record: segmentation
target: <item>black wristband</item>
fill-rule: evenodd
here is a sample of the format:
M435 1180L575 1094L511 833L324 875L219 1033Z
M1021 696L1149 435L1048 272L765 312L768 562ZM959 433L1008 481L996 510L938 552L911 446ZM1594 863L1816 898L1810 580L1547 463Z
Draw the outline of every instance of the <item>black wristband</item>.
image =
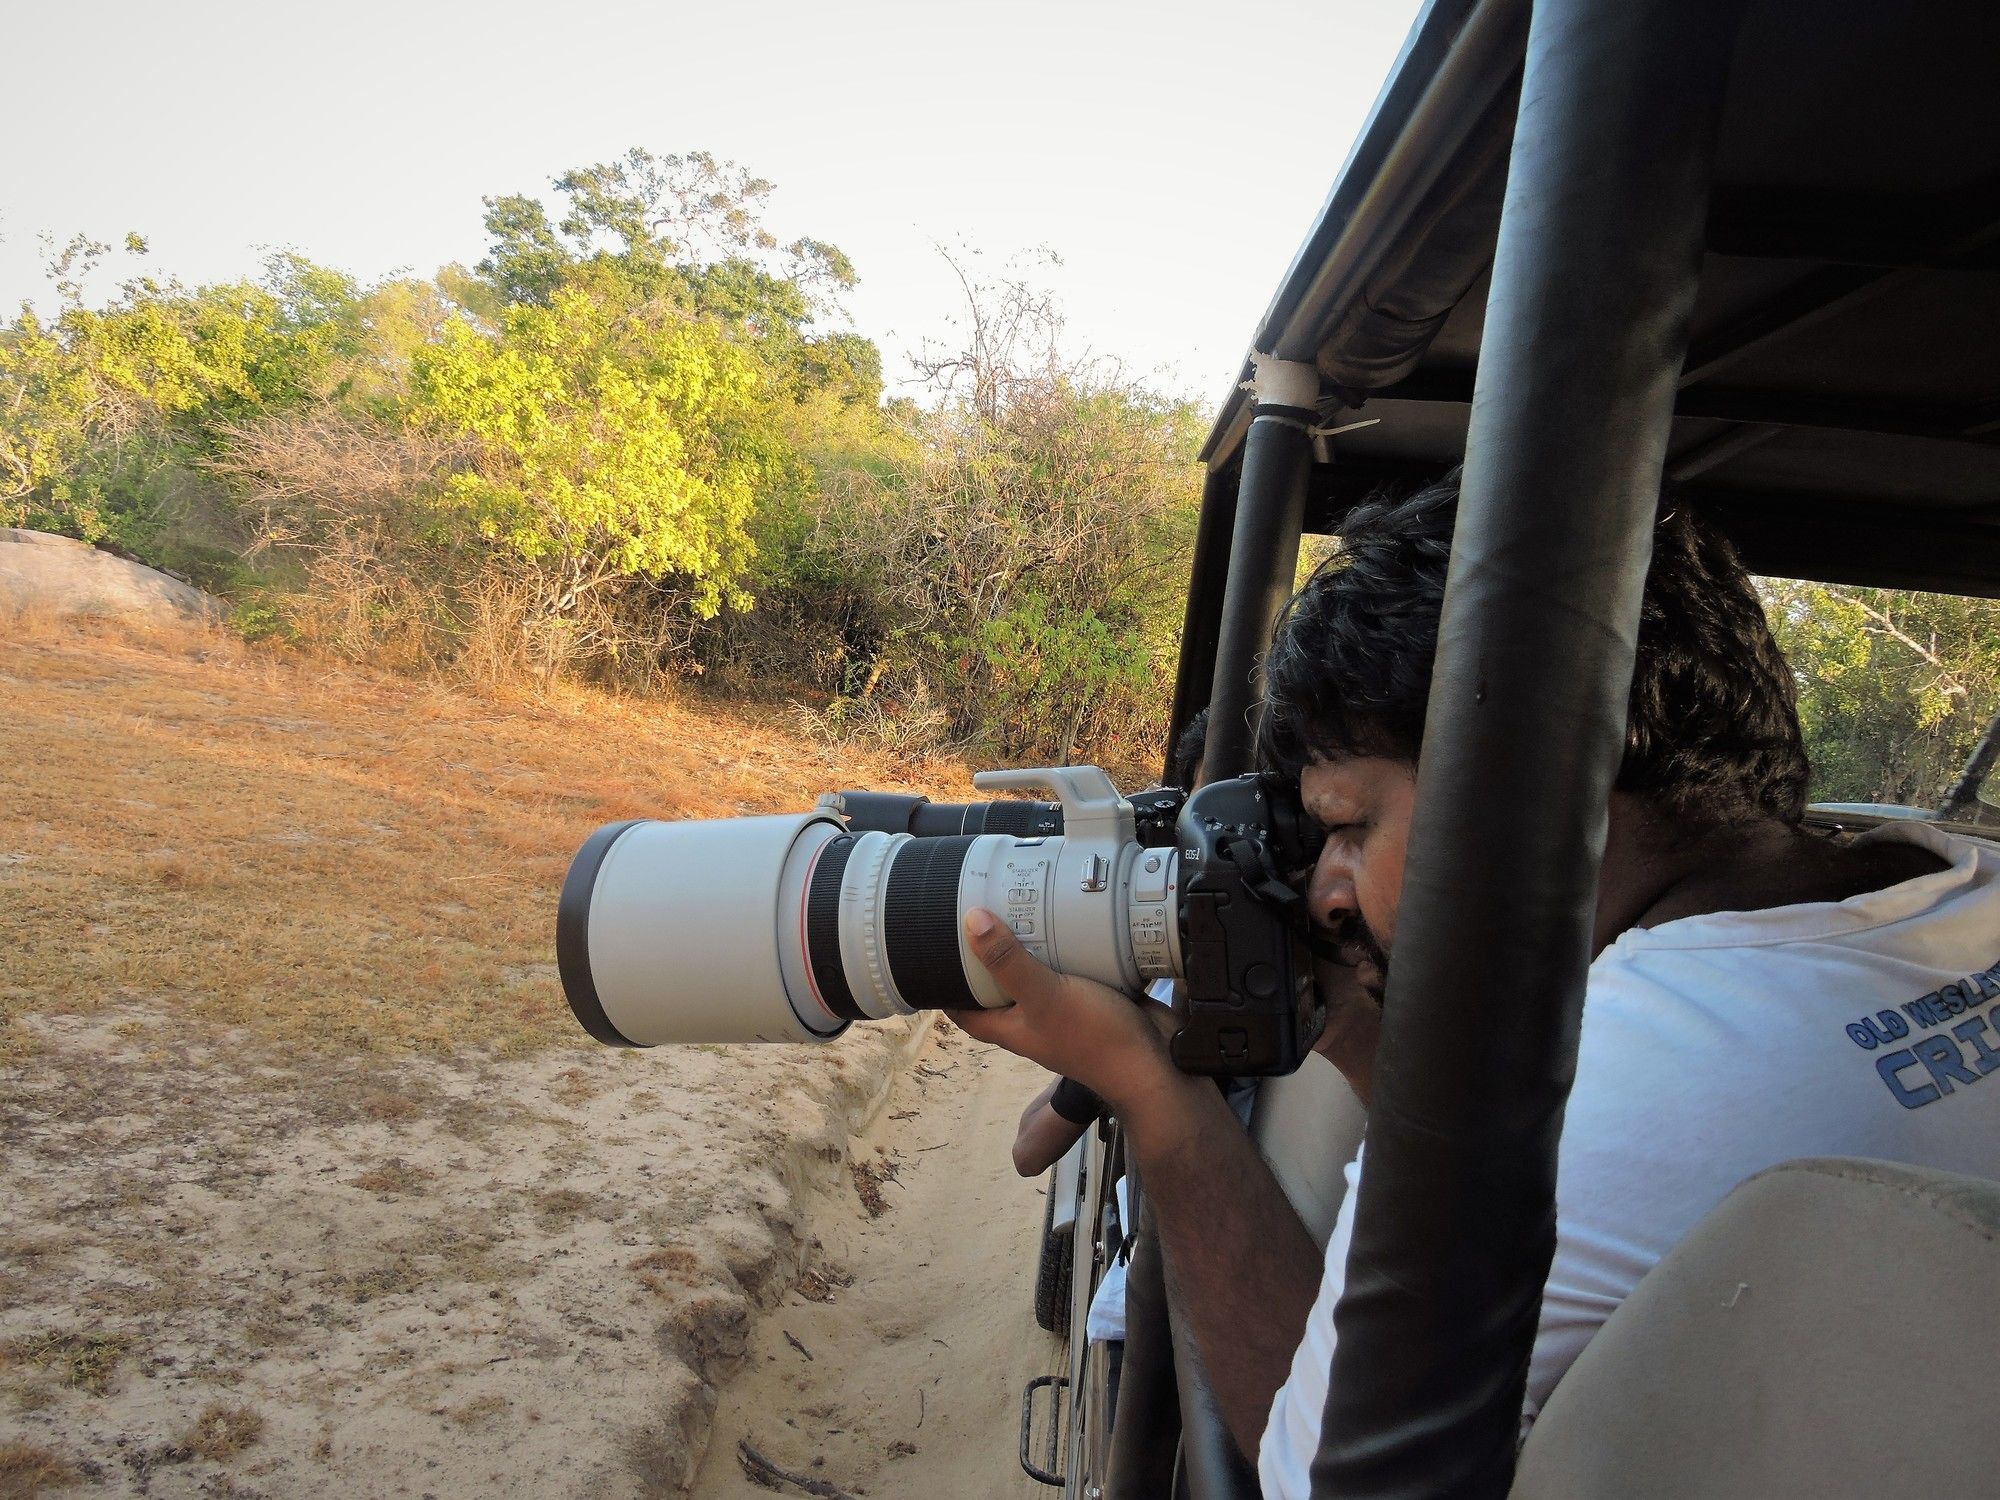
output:
M1050 1106L1059 1116L1075 1125L1086 1126L1107 1114L1107 1106L1101 1098L1085 1086L1064 1076L1059 1081L1050 1099Z

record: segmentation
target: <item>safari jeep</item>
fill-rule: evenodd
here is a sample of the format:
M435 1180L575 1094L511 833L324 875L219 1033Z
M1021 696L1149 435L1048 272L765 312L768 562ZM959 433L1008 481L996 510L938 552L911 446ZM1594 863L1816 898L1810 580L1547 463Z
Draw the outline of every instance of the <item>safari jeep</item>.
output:
M1370 1157L1419 1117L1434 1127L1419 1150L1381 1150L1389 1170L1422 1161L1360 1210L1355 1246L1414 1293L1471 1274L1497 1305L1538 1299L1552 1243L1554 1162L1583 995L1594 854L1628 688L1648 529L1663 480L1722 526L1755 573L1785 578L2000 597L2000 6L1977 0L1430 0L1260 325L1210 435L1172 725L1211 705L1208 774L1248 770L1257 659L1296 575L1301 542L1381 490L1408 491L1463 462L1466 471L1420 782L1428 816L1416 831L1383 1039ZM1876 1163L1821 1159L1782 1165L1745 1183L1648 1275L1562 1381L1522 1449L1504 1371L1527 1361L1534 1320L1444 1332L1389 1300L1343 1310L1333 1381L1349 1393L1320 1439L1323 1464L1361 1478L1341 1496L1938 1496L2000 1493L1979 1418L2000 1358L2000 1185ZM1072 1331L1067 1369L1028 1392L1023 1465L1072 1497L1254 1496L1256 1481L1223 1432L1187 1336L1170 1319L1140 1182L1135 1223L1116 1210L1117 1131L1096 1130L1058 1176L1041 1315ZM1317 1060L1260 1092L1253 1131L1307 1224L1325 1241L1364 1119L1346 1085ZM1819 822L1852 829L1886 816L1940 816L1993 835L1992 732L1941 808L1822 807ZM1128 1255L1127 1330L1115 1388L1106 1346L1083 1340L1084 1308L1109 1256ZM1450 1088L1464 1055L1532 1059L1469 1090ZM1579 955L1532 966L1489 962L1500 952Z

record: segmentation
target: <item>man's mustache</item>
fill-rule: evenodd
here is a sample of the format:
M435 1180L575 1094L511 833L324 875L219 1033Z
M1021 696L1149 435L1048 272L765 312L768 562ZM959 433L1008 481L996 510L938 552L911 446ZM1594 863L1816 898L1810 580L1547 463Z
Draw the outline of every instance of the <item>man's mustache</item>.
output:
M1357 913L1342 918L1327 931L1326 940L1337 952L1339 962L1351 968L1358 968L1364 963L1371 965L1379 976L1377 983L1367 987L1379 994L1386 985L1390 960L1387 952Z

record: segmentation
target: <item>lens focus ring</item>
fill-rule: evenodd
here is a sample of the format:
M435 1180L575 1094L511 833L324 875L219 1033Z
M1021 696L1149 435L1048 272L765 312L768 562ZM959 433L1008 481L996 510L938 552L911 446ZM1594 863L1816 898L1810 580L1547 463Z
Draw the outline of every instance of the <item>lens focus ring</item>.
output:
M913 840L898 851L887 878L882 924L888 967L898 993L914 1009L975 1008L979 1005L966 980L959 939L958 897L963 867L976 835Z
M841 835L827 842L814 866L808 891L806 913L806 961L819 994L833 1014L847 1020L868 1019L851 992L841 958L839 927L841 884L856 842L854 835Z

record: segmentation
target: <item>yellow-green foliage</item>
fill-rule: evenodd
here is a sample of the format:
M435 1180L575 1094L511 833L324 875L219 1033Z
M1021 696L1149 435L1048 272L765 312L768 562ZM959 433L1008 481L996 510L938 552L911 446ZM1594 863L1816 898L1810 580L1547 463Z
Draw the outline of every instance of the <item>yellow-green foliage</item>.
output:
M518 304L506 308L498 332L489 336L460 321L415 359L411 418L474 444L472 462L446 478L441 503L468 513L481 535L527 562L554 568L574 591L621 577L676 578L686 583L697 615L749 602L742 582L754 550L746 529L773 441L760 427L757 366L713 325L660 304L629 310L579 291L563 290L546 305Z
M113 540L146 554L155 549L162 516L156 484L162 472L191 465L212 452L219 427L325 395L327 376L352 331L344 320L355 293L349 279L289 255L271 259L264 280L192 289L143 279L127 284L107 307L81 306L79 282L65 280L66 303L52 321L25 307L0 342L0 522L62 531L89 540ZM78 240L57 264L83 275L104 247Z

